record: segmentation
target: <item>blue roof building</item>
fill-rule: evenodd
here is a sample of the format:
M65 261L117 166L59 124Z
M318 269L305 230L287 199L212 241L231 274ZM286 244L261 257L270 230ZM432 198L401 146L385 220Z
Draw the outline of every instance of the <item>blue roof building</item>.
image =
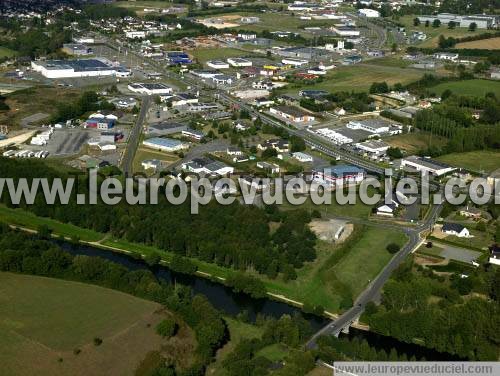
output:
M353 165L338 165L340 166L335 166L324 168L323 171L315 171L313 177L314 180L331 185L338 185L354 183L359 183L365 178L366 174L365 170Z

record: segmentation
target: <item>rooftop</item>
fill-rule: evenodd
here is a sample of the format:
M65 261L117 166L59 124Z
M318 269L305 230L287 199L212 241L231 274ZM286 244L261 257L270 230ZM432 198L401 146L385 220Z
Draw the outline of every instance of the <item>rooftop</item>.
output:
M330 167L326 168L323 170L324 174L332 176L341 177L347 175L363 173L365 171L364 170L355 166L349 165L337 165L339 166Z
M152 144L165 147L175 147L183 144L182 143L182 142L178 140L167 138L153 137L155 138L151 138L144 141L145 142Z

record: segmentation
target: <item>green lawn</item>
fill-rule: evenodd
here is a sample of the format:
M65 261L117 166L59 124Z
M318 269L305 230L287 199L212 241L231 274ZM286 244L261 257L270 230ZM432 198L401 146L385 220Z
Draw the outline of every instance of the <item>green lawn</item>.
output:
M333 203L329 204L315 205L309 197L302 205L295 206L290 204L287 200L284 199L283 208L287 210L292 209L304 209L310 212L314 210L318 210L322 215L331 216L349 217L360 218L368 218L371 212L372 207L363 203L358 198L355 205L341 205L336 202L335 196L335 192L333 192L332 202Z
M160 305L116 291L82 283L42 277L0 272L0 355L1 373L7 375L29 375L81 374L77 370L86 369L89 374L123 374L125 368L130 367L134 368L144 355L159 345L161 340L151 328L146 328L146 317L152 317ZM103 338L103 344L98 348L92 344L95 337ZM82 354L77 356L72 353L75 348L81 349ZM134 350L133 355L127 347Z
M499 168L500 168L500 151L489 151L483 150L481 151L476 151L460 153L454 153L441 156L436 159L454 166L465 168L469 170L483 173L489 173Z
M419 131L418 132L402 134L389 137L383 140L393 147L397 147L406 151L409 155L414 154L421 150L425 149L432 145L433 146L442 147L446 145L447 141L446 139L439 136L433 135L427 132Z
M49 218L38 217L32 213L21 209L13 209L0 205L0 221L6 223L36 230L41 225L47 225L56 235L63 235L66 237L72 237L76 236L85 241L97 241L103 238L106 235L91 230L85 229L69 224L59 222Z
M5 47L0 46L0 58L9 57L11 57L15 55L15 51L12 50Z
M429 89L431 91L438 95L442 94L446 90L450 90L456 94L474 96L479 96L483 97L486 93L492 92L498 97L500 97L500 81L487 80L481 79L471 79L473 80L456 81L452 82L448 82L440 84Z

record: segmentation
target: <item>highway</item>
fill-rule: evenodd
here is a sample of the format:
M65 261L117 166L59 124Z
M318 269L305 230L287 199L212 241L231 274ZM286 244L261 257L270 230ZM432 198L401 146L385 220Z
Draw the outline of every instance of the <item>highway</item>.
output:
M131 131L128 140L127 147L123 156L121 163L121 168L126 178L132 176L133 168L133 162L135 155L139 142L143 127L144 121L147 115L151 102L151 98L148 96L144 96L142 100L140 112L137 117L136 122Z

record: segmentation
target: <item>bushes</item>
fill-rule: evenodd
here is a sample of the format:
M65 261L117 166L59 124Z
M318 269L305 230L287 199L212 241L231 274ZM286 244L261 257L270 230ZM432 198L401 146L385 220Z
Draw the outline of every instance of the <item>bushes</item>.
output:
M232 288L236 292L242 292L247 294L254 298L262 298L266 296L266 290L264 285L262 281L251 276L244 275L243 273L238 273L231 276L226 279L226 284Z
M394 254L400 251L400 246L398 244L394 243L389 243L386 248L389 253Z
M156 327L156 333L165 338L169 338L175 335L179 326L177 324L173 319L169 318L161 321Z

